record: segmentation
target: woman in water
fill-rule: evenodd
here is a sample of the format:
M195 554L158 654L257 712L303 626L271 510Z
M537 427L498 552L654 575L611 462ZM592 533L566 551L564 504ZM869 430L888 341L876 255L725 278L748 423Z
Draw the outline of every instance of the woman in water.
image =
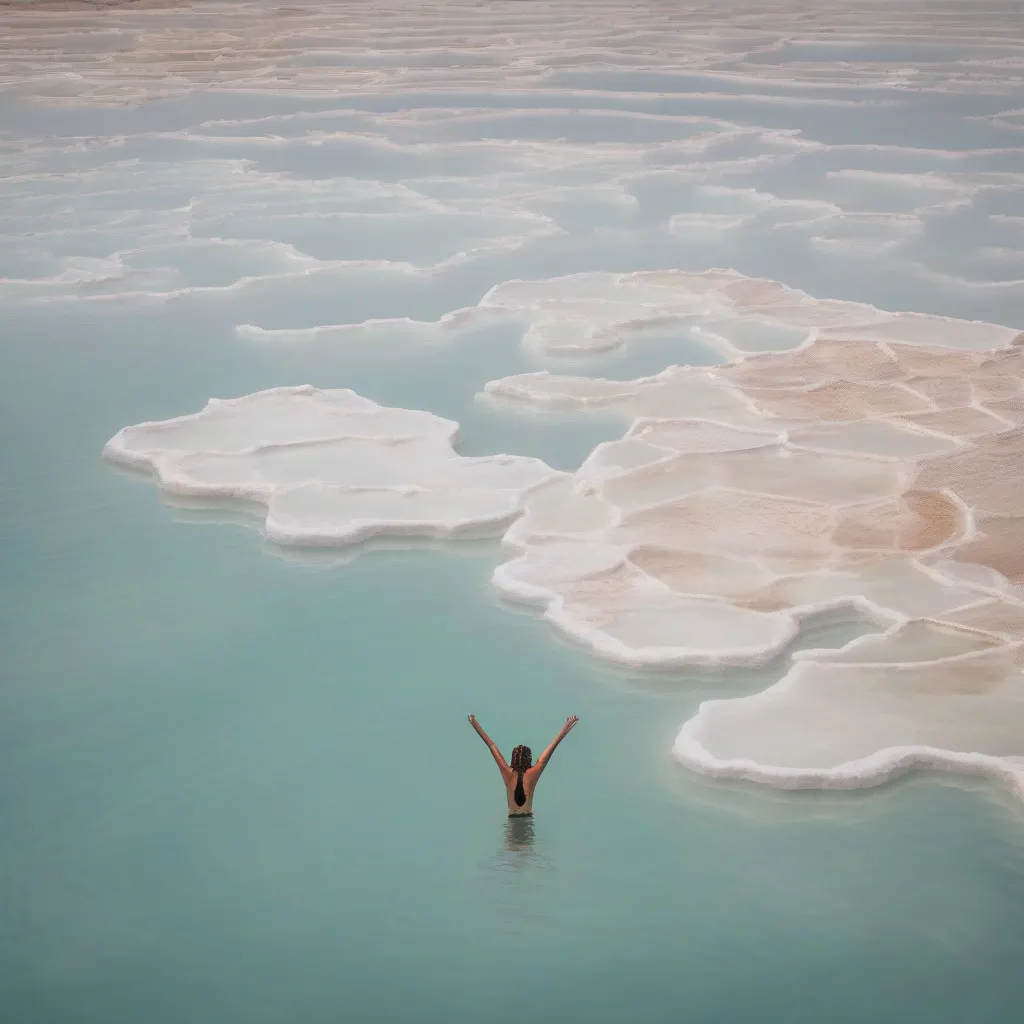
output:
M537 783L552 754L562 740L578 721L577 716L570 716L561 730L536 762L532 765L532 751L527 745L516 746L512 752L510 764L506 762L500 750L479 724L474 715L469 715L469 722L487 745L499 768L506 788L509 817L532 816L532 802Z

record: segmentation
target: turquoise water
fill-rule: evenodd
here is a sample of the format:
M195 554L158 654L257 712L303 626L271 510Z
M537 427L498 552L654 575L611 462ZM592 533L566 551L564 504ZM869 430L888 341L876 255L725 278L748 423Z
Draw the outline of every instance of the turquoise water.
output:
M751 98L751 80L710 71L617 68L611 58L572 68L579 40L538 22L553 70L526 89L517 49L461 54L460 8L439 7L418 57L388 57L393 34L382 20L380 47L317 57L320 35L294 36L292 64L378 70L388 80L288 96L209 89L137 106L43 108L1 93L0 270L9 277L60 275L64 259L111 259L151 276L0 286L0 885L0 1022L14 1024L303 1024L413 1021L620 1024L1000 1024L1017 1020L1024 995L1024 810L995 786L925 773L869 793L795 794L712 782L683 769L669 755L678 727L705 698L763 690L787 667L712 676L636 675L597 662L530 613L502 604L489 579L502 554L495 540L301 555L270 546L243 511L172 507L147 480L102 462L102 444L123 425L196 411L208 400L291 383L350 388L383 403L427 410L460 421L462 453L516 452L570 470L625 425L615 415L518 413L475 397L488 379L540 369L510 324L431 343L394 328L318 340L246 340L235 327L298 328L406 316L432 321L509 279L648 269L730 267L827 296L1024 326L1018 278L1020 189L984 186L965 204L919 180L834 178L844 168L900 174L1021 171L1019 130L982 118L1020 106L1019 89L914 91L865 80L855 95L890 105L817 106L853 94L845 75L788 81L809 60L935 63L978 47L836 33L835 43L790 41L754 61L797 63ZM394 266L327 266L218 291L83 302L86 296L216 285L291 268L276 241L314 248L320 257L448 257L505 226L520 204L558 228L514 248L472 253L428 274ZM909 213L925 204L919 227L885 259L811 244L830 225L750 198L750 194L839 203L851 211ZM509 822L495 766L465 720L473 712L505 750L525 741L538 753L570 713L582 719L545 774L532 822ZM544 364L556 372L629 378L679 363L710 366L722 356L684 326L651 328L604 357ZM721 123L636 119L632 114L732 117L745 130L704 155L685 144ZM670 230L669 218L684 211L747 216L735 231ZM864 627L853 622L807 633L803 645L839 645ZM775 161L774 127L822 144ZM419 217L393 182L460 215ZM740 339L753 350L792 342L756 323ZM321 216L333 204L389 217L350 223ZM502 119L437 118L442 109L485 108ZM77 81L55 75L32 88L74 93ZM446 79L446 67L480 73L497 61L494 78ZM412 59L424 85L385 74ZM317 118L241 124L238 119L299 113ZM323 140L305 134L323 129L356 133ZM581 147L567 165L563 138ZM236 247L202 239L258 239Z
M541 620L501 605L487 582L499 553L493 543L365 551L345 566L277 558L255 532L164 506L148 481L112 470L97 457L105 438L127 421L194 408L206 395L236 393L287 380L342 384L337 344L313 343L299 350L191 337L162 312L145 337L116 329L116 317L58 336L46 316L19 312L3 338L3 586L0 772L5 820L0 855L6 910L0 923L0 1003L5 1021L31 1024L448 1020L724 1021L991 1022L1010 1020L1023 995L1024 826L1017 807L987 786L923 776L871 794L787 794L710 783L677 766L668 755L678 724L709 695L758 689L782 669L723 678L630 677L557 640ZM495 767L464 719L474 711L504 749L523 741L539 750L571 712L582 718L545 775L533 822L509 824ZM384 380L366 353L348 356L362 390L388 400L416 387L421 406L458 414L450 380L399 357ZM478 409L470 447L507 444L523 424L503 413ZM535 424L534 446L569 461L590 439ZM835 644L856 632L853 625L809 638Z

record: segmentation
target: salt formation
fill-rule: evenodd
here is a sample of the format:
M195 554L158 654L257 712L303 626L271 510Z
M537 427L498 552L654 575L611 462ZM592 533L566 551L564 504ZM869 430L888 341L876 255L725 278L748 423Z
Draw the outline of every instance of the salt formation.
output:
M12 99L4 114L0 300L29 337L43 318L74 331L80 305L117 332L150 307L217 335L227 325L250 342L434 339L516 322L539 368L565 356L592 356L670 333L721 354L720 370L673 368L633 382L534 373L491 383L489 397L514 405L616 409L633 422L624 439L599 446L571 478L525 458L460 459L451 448L455 426L423 412L382 409L350 393L287 388L212 404L197 416L127 428L108 444L108 457L153 471L168 492L260 502L268 535L284 543L345 544L379 532L441 534L513 521L505 541L517 555L495 574L504 593L539 604L562 630L616 661L654 665L751 664L776 656L809 619L858 611L884 632L834 653L805 652L784 681L755 698L707 703L679 735L677 755L698 770L792 785L863 785L914 764L941 764L1018 778L1019 645L1024 636L1019 475L1024 398L1014 330L825 300L759 277L872 302L1017 323L1022 308L1020 43L998 5L913 8L779 3L766 23L763 4L629 6L614 0L536 4L232 3L196 3L170 13L104 2L102 31L90 10L0 2L5 58L0 80ZM133 108L152 100L153 122Z
M499 308L526 322L526 344L543 332L586 341L602 333L615 344L650 321L690 323L736 356L735 339L760 329L801 340L789 351L749 353L713 370L673 366L652 377L623 382L532 373L489 383L488 395L511 403L620 409L632 422L623 439L599 445L573 475L558 473L537 460L510 456L463 459L452 450L457 425L425 412L384 408L351 392L284 387L232 400L212 400L200 414L124 428L106 446L107 457L154 472L162 487L175 494L251 500L266 506L266 534L281 543L341 545L383 534L451 535L476 527L512 523L503 540L517 555L494 572L495 583L508 597L540 606L556 626L600 655L628 665L665 666L759 665L782 653L807 622L855 613L875 620L883 631L833 651L801 651L783 680L756 696L705 702L676 738L675 755L698 771L792 787L849 787L875 783L914 766L940 766L995 775L1024 790L1024 557L1024 486L1018 476L1024 449L1024 339L1012 330L985 323L888 313L855 303L819 301L775 282L714 271L579 275L559 281L511 282L491 290L480 305L487 316Z
M279 543L310 545L344 545L383 535L452 536L475 528L505 524L521 510L524 493L542 482L562 475L535 459L504 455L464 458L452 450L458 424L425 412L383 407L348 390L322 390L305 386L269 390L232 400L212 399L201 413L124 428L108 442L104 455L115 461L154 472L162 488L175 495L248 500L266 506L265 534Z
M520 308L575 337L585 337L595 321L608 326L622 296L641 294L655 311L699 303L706 317L754 318L804 334L804 344L790 352L747 355L715 370L672 367L653 377L620 382L531 373L490 383L487 393L513 402L619 408L634 419L623 440L600 445L572 478L553 479L527 496L525 513L504 538L519 555L495 571L495 584L510 597L542 606L551 622L598 653L624 663L662 666L756 664L778 655L808 620L854 612L873 618L886 631L832 651L803 651L782 681L757 696L705 702L676 739L676 757L699 771L793 787L870 785L917 765L988 773L1024 787L1024 486L1019 477L1024 458L1024 336L995 325L886 313L850 303L821 303L781 285L724 272L593 277L506 288Z

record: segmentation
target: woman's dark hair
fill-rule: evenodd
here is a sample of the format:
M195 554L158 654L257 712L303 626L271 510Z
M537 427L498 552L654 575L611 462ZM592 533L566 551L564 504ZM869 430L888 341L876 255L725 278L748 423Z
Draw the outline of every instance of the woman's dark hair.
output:
M517 745L512 752L510 762L511 769L517 773L517 783L514 795L516 805L522 807L526 802L526 796L523 784L523 773L532 766L532 752L530 747L526 745Z

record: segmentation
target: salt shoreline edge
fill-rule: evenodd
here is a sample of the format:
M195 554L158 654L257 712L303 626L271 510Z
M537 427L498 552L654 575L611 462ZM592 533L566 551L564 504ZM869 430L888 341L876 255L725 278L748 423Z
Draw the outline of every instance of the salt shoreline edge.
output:
M886 747L868 757L827 769L783 769L741 759L729 760L717 758L690 734L690 726L698 720L699 714L685 722L673 746L673 757L693 771L717 779L753 782L785 790L848 790L874 788L895 780L915 770L937 770L984 777L1007 786L1016 798L1024 800L1024 758L965 753L924 746Z

